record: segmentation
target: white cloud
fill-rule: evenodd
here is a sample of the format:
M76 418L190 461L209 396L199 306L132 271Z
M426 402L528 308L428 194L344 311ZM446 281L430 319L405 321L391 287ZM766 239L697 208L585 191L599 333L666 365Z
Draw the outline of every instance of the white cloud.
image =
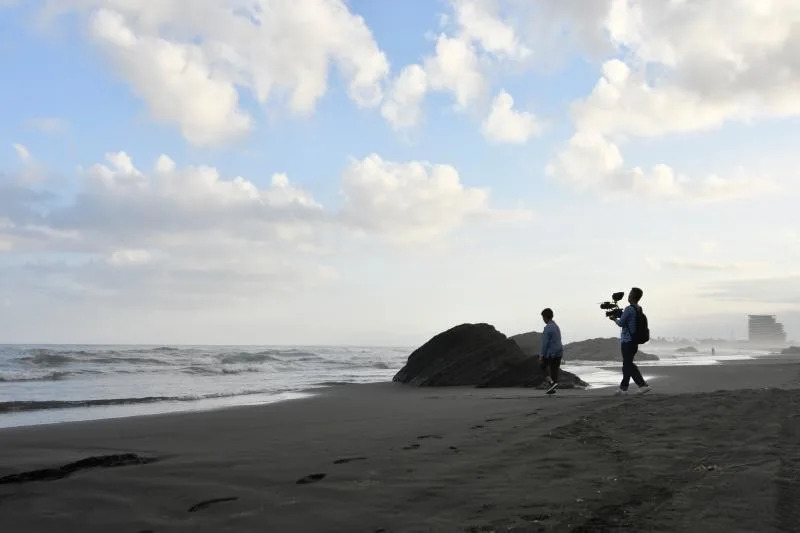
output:
M702 130L717 126L727 118L734 116L740 107L733 100L709 102L704 101L702 96L677 86L654 87L648 84L644 71L634 71L625 63L615 58L604 63L602 76L589 96L573 105L573 113L577 130L607 135L620 134L641 137L653 137L671 133L681 133Z
M419 123L421 116L420 106L428 91L450 92L455 100L454 109L460 113L477 104L483 107L488 85L487 72L496 66L520 65L532 54L531 49L522 43L511 21L513 16L501 16L500 2L496 0L451 0L453 24L449 15L442 15L444 30L436 39L434 52L424 58L421 65L413 64L404 68L394 81L389 95L382 107L382 114L396 130L411 128ZM510 136L515 143L520 136L530 136L527 132L531 127L529 114L500 117L493 121L492 132L497 131L501 141Z
M479 66L478 56L472 44L468 41L457 37L453 38L441 33L437 40L435 56L426 58L424 65L431 88L437 90L447 90L452 92L456 101L456 109L463 110L471 103L482 95L485 89L485 81Z
M451 5L455 21L455 26L450 33L441 33L436 41L434 54L425 58L424 67L430 89L451 92L455 99L457 110L463 110L484 95L487 83L483 68L493 63L510 61L515 62L525 59L532 52L520 42L513 27L498 14L498 3L494 0L453 0Z
M623 164L623 158L617 146L609 142L600 135L586 133L578 131L569 141L566 148L558 154L555 163L551 163L546 169L549 176L565 181L581 190L600 187L606 184L607 177L618 173Z
M591 134L579 131L571 138L566 147L558 153L555 161L546 167L547 176L566 182L582 191L591 190L610 197L620 194L631 193L644 198L669 199L691 202L716 202L733 200L774 193L779 190L776 183L766 178L748 175L740 170L736 175L726 178L715 175L709 175L699 179L680 174L667 164L656 164L648 171L640 167L626 168L618 146L599 134Z
M797 113L800 108L800 99L796 91L800 75L800 62L796 59L800 36L794 29L800 18L800 6L795 2L768 0L761 2L740 1L721 3L710 0L697 0L690 2L659 2L635 0L614 0L606 24L612 40L617 46L626 50L632 61L641 67L662 66L662 73L655 76L652 85L655 90L678 88L697 97L704 105L712 108L722 104L733 104L731 115L769 112Z
M361 229L385 235L393 239L403 241L421 241L433 239L476 218L491 218L514 217L527 214L491 210L488 204L489 193L487 189L466 187L461 183L458 171L452 166L416 161L401 163L386 161L375 153L361 160L353 161L343 173L342 186L345 202L342 215L347 222Z
M27 147L23 145L15 142L12 146L20 160L24 163L28 163L32 161L32 155Z
M540 128L535 116L531 113L513 110L514 99L503 89L494 100L489 115L482 125L483 134L489 139L497 142L516 143L526 143L530 137L538 132Z
M323 233L334 218L326 214L310 194L294 186L285 174L274 174L268 186L262 187L241 177L225 178L215 168L204 166L179 167L168 156L160 156L152 173L138 168L126 152L107 153L105 163L93 165L83 172L83 186L68 198L49 197L41 214L28 208L36 197L21 184L0 195L0 242L13 253L26 254L28 265L15 271L15 279L53 297L67 297L78 300L124 297L130 305L166 305L190 308L205 298L239 300L267 295L276 296L309 284L324 283L331 275L330 267L318 264L326 254ZM52 252L66 253L70 260L53 259Z
M513 60L523 60L531 55L531 50L521 43L513 27L500 17L497 12L498 2L494 0L454 0L453 5L455 18L459 26L461 35L480 44L483 49L496 56Z
M395 129L401 129L413 127L419 123L422 114L421 105L428 88L427 75L425 71L421 66L414 64L405 67L393 83L389 93L381 108L381 112L385 119L389 121Z
M154 117L165 122L178 124L184 137L190 142L200 145L217 144L230 139L234 139L250 130L252 126L252 119L239 108L238 92L231 81L213 72L205 53L200 46L172 42L156 37L138 36L126 24L125 18L115 11L100 10L92 16L92 31L94 36L112 57L122 75L130 82L135 92L147 102Z
M606 14L595 22L605 27L611 40L624 57L604 60L602 75L589 95L573 104L572 112L576 133L548 169L549 174L577 186L633 192L641 195L711 201L741 198L774 191L775 187L770 181L740 172L737 176L724 178L715 175L691 179L665 164L656 165L649 171L638 168L625 168L619 146L625 139L653 137L710 130L731 121L746 121L764 117L800 115L800 33L792 30L800 21L800 4L789 2L739 2L721 3L708 0L665 2L638 0L614 0L607 4ZM572 12L575 23L585 24L584 18Z
M377 106L382 98L382 84L389 71L388 61L377 45L363 19L351 13L342 0L299 0L293 3L274 0L202 0L166 0L155 2L144 0L78 0L70 3L52 2L47 6L51 16L74 10L89 15L92 37L108 54L121 75L144 101L155 119L178 125L186 139L195 144L218 144L233 139L253 128L253 119L239 104L240 91L248 91L263 105L286 98L292 111L301 114L311 113L320 97L326 93L330 66L335 64L347 84L349 95L358 106Z
M602 128L603 133L627 133L644 136L706 129L721 126L726 120L746 120L766 116L800 115L800 34L794 29L800 21L800 3L775 1L718 3L713 0L696 0L692 2L659 2L635 0L614 0L605 23L613 42L627 53L626 66L615 60L621 75L609 80L608 72L590 97L575 110L579 127Z
M517 219L529 216L528 212L490 209L488 189L465 187L454 166L415 161L401 163L386 161L376 154L352 162L342 171L341 188L344 204L341 212L328 211L308 192L293 185L286 173L274 173L265 188L240 176L225 178L214 166L179 166L168 156L161 154L149 172L139 168L125 151L107 153L104 161L82 171L83 185L71 201L58 201L47 209L28 210L38 201L57 200L56 196L40 197L19 185L4 192L0 208L0 216L9 223L3 227L4 234L23 238L30 249L56 243L59 249L104 254L112 264L142 263L163 253L168 258L173 247L211 247L233 242L272 247L276 250L305 251L322 250L341 223L394 240L428 240L458 228L467 222Z
M391 243L431 241L468 223L518 219L527 213L492 210L488 204L489 191L462 185L455 167L418 162L392 163L373 155L349 165L342 174L343 210L327 211L310 193L294 185L285 173L274 173L265 187L239 176L225 177L213 166L181 166L164 154L148 170L138 167L130 155L123 151L106 154L105 161L82 170L82 185L67 197L41 196L27 183L15 183L0 175L0 250L31 258L24 268L12 269L16 285L52 297L96 301L123 297L130 305L191 307L211 301L251 302L262 298L283 298L292 293L331 282L338 274L331 264L346 258L334 256L355 232L374 236Z
M162 155L157 160L154 173L147 174L137 168L126 152L106 154L107 164L95 164L85 173L87 186L72 208L61 212L58 219L62 224L89 229L99 227L106 231L134 232L136 236L163 235L171 232L214 231L227 233L233 237L262 241L283 240L288 235L302 239L313 233L311 226L323 216L322 208L310 194L291 185L285 174L274 174L270 187L262 189L242 177L224 179L216 168L205 166L178 168L168 156ZM286 226L295 226L296 233L286 232Z
M107 261L112 265L121 267L143 265L149 263L153 260L153 256L148 250L137 250L117 250L112 252Z

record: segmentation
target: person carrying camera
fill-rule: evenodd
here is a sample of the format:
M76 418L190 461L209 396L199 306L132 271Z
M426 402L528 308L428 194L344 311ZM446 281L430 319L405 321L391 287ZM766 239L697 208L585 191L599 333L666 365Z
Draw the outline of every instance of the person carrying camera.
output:
M558 379L563 353L563 348L560 329L553 319L554 313L550 308L546 308L541 313L545 326L542 333L539 360L542 371L546 376L549 368L550 382L545 394L555 394L558 386Z
M639 393L645 393L649 391L650 387L643 377L634 361L634 357L638 351L638 344L635 337L636 329L637 313L642 313L642 308L638 305L643 295L643 291L637 287L633 287L630 291L628 297L629 305L624 310L619 318L609 317L615 324L621 327L620 339L623 364L622 368L623 376L619 389L616 393L621 394L627 393L631 377L639 388Z

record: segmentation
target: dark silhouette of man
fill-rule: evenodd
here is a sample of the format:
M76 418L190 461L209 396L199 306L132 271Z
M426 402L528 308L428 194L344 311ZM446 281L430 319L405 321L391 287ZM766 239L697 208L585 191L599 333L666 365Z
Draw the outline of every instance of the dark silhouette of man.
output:
M629 304L623 311L622 315L617 319L610 317L612 321L621 327L620 339L621 343L621 351L623 364L622 369L623 377L619 387L618 394L624 394L628 392L631 377L639 388L639 393L648 393L651 389L642 376L637 366L634 362L634 357L638 351L638 345L635 340L636 322L636 314L643 311L639 304L643 294L642 289L634 286L630 291L628 297Z
M545 394L555 394L558 386L558 381L563 352L563 348L560 329L553 319L554 313L550 308L546 308L541 313L545 326L542 333L541 346L539 360L541 369L546 376L549 368L550 384Z

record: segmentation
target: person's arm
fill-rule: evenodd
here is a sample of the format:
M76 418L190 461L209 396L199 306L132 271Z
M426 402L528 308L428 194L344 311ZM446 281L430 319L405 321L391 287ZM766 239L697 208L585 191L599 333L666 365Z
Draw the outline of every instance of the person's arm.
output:
M547 325L543 328L541 343L540 358L542 358L547 354L547 350L549 346L550 338L552 334L551 328Z
M619 319L613 319L617 326L624 327L627 323L631 315L632 311L630 306L627 306Z

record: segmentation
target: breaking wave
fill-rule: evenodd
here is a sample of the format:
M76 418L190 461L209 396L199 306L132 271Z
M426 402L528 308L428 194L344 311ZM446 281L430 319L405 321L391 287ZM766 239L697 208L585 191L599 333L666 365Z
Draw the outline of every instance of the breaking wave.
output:
M222 375L236 375L246 373L255 373L262 372L262 369L250 367L237 369L219 368L204 366L193 365L181 369L182 373L193 375L205 375L209 376Z
M24 376L4 375L0 375L0 382L12 383L15 382L30 382L53 381L65 379L69 376L75 374L72 372L53 372L42 376Z
M202 400L242 397L264 394L276 394L282 392L298 392L292 390L278 391L271 389L258 389L227 393L217 393L197 395L175 396L156 396L76 400L62 400L14 401L0 402L0 413L4 413L56 409L95 407L127 405L146 404L164 402L190 402Z
M81 350L77 351L62 351L46 349L33 349L25 356L16 358L16 360L41 367L59 366L76 363L109 364L138 364L161 365L170 365L171 361L147 357L137 357L124 352L112 351L89 352Z
M220 359L221 362L226 364L249 363L274 362L279 362L283 360L276 356L274 352L269 351L265 352L259 352L253 353L243 352L222 356Z
M71 363L76 360L69 356L44 350L45 351L32 351L30 356L18 358L18 360L39 366L59 366Z

